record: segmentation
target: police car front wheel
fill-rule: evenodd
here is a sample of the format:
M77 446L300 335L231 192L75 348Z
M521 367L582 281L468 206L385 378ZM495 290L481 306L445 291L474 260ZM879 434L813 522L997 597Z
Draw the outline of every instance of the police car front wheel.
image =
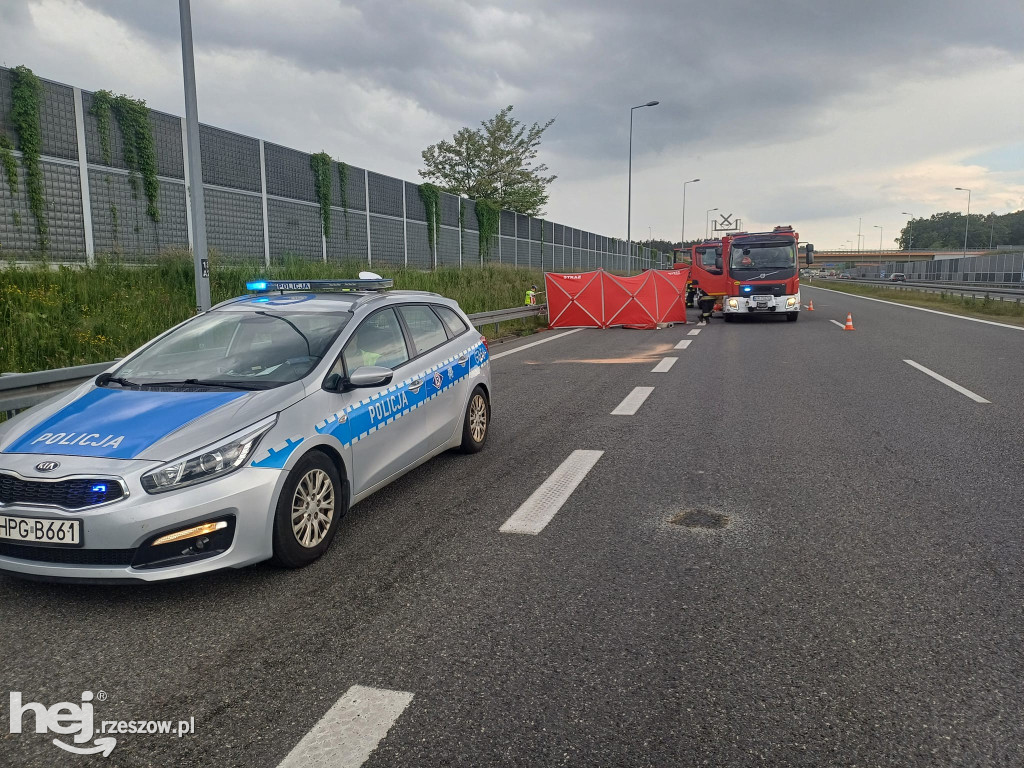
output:
M289 568L303 567L317 559L327 550L335 534L344 509L342 486L337 468L327 456L317 450L302 457L290 473L281 494L275 513L273 539L274 561L279 565Z

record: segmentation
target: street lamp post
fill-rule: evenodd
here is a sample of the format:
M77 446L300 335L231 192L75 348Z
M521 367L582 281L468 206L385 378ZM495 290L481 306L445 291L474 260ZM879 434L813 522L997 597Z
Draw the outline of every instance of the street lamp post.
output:
M657 106L660 102L655 100L641 105L635 106L630 109L629 153L628 168L628 189L627 212L627 250L629 270L631 272L632 264L631 235L631 163L632 141L633 115L633 111L640 108Z
M873 225L874 228L878 228L880 231L879 252L883 251L883 227L880 225Z
M209 310L211 306L209 275L209 258L207 244L200 138L198 117L190 7L190 0L179 0L179 8L183 65L186 123L186 143L188 154L190 204L193 227L193 256L195 276L195 288L197 312Z
M705 239L707 239L709 235L709 217L710 213L719 210L719 207L711 208L706 210L706 222Z
M993 246L994 226L994 212L990 214L990 237L989 250L991 250Z
M858 217L858 222L857 247L858 253L861 249L861 241L862 217Z
M964 246L963 251L963 256L966 257L967 244L968 240L970 208L971 190L966 188L956 187L955 190L968 192L967 214L966 218Z
M690 180L683 183L683 192L682 215L681 238L680 252L682 253L685 241L685 219L686 197L686 185L690 183L695 183L700 181L699 177L694 179Z
M909 221L909 241L907 251L912 250L912 234L913 214L908 212L902 212L902 215L906 215L912 217Z

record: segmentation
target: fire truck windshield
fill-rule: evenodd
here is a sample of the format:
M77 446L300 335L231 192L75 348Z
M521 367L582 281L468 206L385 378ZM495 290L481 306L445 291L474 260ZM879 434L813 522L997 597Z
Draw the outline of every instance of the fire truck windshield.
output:
M785 269L795 267L795 252L792 245L779 242L763 242L757 243L733 244L730 250L730 268L734 270L751 269Z

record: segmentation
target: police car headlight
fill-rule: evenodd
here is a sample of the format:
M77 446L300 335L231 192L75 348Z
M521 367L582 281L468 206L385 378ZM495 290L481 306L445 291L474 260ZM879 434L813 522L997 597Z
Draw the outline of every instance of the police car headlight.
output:
M277 423L277 413L221 441L180 458L144 475L141 479L143 487L148 493L155 494L186 487L229 474L245 464L254 452L261 438Z

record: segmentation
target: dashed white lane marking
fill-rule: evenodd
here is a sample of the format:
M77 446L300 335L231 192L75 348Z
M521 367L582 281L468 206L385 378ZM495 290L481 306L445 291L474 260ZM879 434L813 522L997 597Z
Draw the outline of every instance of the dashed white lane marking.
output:
M686 349L692 342L692 340L686 339L682 340L675 345L675 349Z
M546 343L583 330L583 328L578 328L562 333L556 334L528 344L490 356L490 360L496 360L506 356L514 354L538 345Z
M651 372L654 373L668 372L677 361L679 359L675 357L665 357L653 368Z
M575 450L516 511L500 528L500 532L536 535L542 531L569 498L604 453L599 450Z
M1014 325L976 318L905 304L899 302L891 301L839 291L813 286L817 290L821 290L836 293L855 298L887 304L907 309L916 310L958 319L980 323L1020 331L1024 331L1024 326L1020 326Z
M904 362L917 369L929 376L953 389L958 392L979 403L991 404L988 400L946 378L939 374L912 360L905 359Z
M702 329L698 328L695 328L690 330L687 335L691 336L695 336L699 334L700 333Z
M610 415L623 415L630 416L635 415L638 410L654 389L653 387L635 387L617 407L612 411Z
M845 324L839 322L832 319L828 321L843 329L845 329Z
M299 742L277 768L356 768L365 762L413 699L412 693L353 685Z

